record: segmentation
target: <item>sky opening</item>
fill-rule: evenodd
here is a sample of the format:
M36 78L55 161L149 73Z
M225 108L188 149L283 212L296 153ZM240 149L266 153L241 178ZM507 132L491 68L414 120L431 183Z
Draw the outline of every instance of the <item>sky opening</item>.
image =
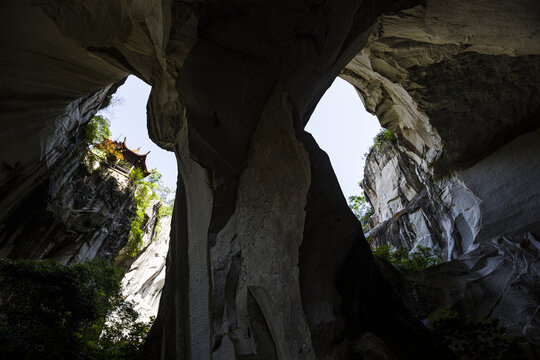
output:
M334 82L324 95L314 111L306 128L314 137L321 148L328 154L346 200L351 195L359 195L362 191L358 185L363 176L364 155L372 144L374 136L379 132L380 126L376 117L368 113L354 87L339 77ZM111 121L112 139L122 141L126 136L128 148L133 149L140 148L140 153L151 152L147 157L147 165L148 169L156 168L162 175L163 183L172 190L176 190L177 172L177 163L173 153L160 148L150 140L146 125L146 105L150 91L150 86L135 76L129 76L124 85L119 88L113 98L112 105L98 113Z
M173 191L170 196L174 197L177 179L177 165L174 153L161 148L151 141L148 135L146 106L148 99L151 87L135 76L129 76L126 81L117 91L113 96L112 105L105 109L101 110L98 114L110 120L111 124L112 140L116 140L123 141L125 136L128 148L135 150L139 148L139 152L143 154L150 151L146 159L146 163L148 170L155 169L162 174L162 180L165 185Z
M373 139L381 128L377 118L366 111L361 99L354 87L338 76L319 102L308 123L305 130L312 134L319 145L328 155L341 187L343 193L346 199L354 195L359 195L363 192L357 183L362 180L365 160L364 155L373 143Z

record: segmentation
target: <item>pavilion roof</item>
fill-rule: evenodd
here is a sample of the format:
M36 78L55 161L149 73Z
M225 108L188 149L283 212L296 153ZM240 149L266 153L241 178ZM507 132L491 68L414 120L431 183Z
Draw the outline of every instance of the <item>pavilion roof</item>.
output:
M122 154L124 158L124 161L128 162L133 165L140 168L143 172L145 177L149 175L150 173L147 168L146 163L146 158L150 151L144 154L140 154L137 152L128 148L126 141L126 137L125 136L123 142L114 141L118 145L118 149Z

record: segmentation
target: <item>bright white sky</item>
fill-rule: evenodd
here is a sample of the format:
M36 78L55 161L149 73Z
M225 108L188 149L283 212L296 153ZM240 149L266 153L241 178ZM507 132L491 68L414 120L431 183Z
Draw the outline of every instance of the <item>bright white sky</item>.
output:
M338 77L320 100L305 129L313 135L320 147L328 154L346 200L353 195L360 195L362 191L357 183L363 179L364 155L373 143L373 139L381 128L377 118L366 111L361 99L352 85Z
M366 112L359 96L351 85L338 77L319 102L305 130L312 133L321 148L328 153L345 197L360 194L361 190L357 184L363 178L364 154L373 142L373 138L380 128L377 118ZM122 140L127 137L128 148L135 149L140 148L141 153L151 152L147 157L147 165L149 169L155 168L162 174L165 185L172 189L176 188L177 173L176 162L174 154L160 148L149 139L146 124L146 105L151 87L134 76L129 76L125 84L119 88L114 97L118 103L100 113L111 121L111 129L114 139Z

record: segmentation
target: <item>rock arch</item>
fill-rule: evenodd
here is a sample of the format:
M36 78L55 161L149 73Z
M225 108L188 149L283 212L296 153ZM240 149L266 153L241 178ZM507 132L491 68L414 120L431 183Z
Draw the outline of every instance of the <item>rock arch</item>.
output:
M449 171L477 160L520 133L537 127L538 103L539 6L534 1L509 2L385 1L226 2L136 1L9 1L2 5L4 60L2 64L2 164L2 220L47 176L47 167L64 152L69 133L88 120L115 84L131 72L153 86L147 108L149 136L159 145L176 153L179 170L178 189L165 286L159 314L142 359L230 359L235 358L282 359L351 358L357 353L373 351L392 353L399 358L451 358L445 351L432 343L420 323L410 316L377 269L359 225L343 200L326 156L303 128L320 97L339 73L363 94L367 108L377 114L382 124L395 129L428 175L435 169ZM465 142L454 141L460 115L478 129L488 123L494 132L483 136L468 136ZM496 83L503 83L516 91L496 92ZM504 100L515 105L507 112L500 103ZM493 87L490 92L479 91L489 85ZM477 17L487 11L480 24ZM497 30L503 23L507 32Z

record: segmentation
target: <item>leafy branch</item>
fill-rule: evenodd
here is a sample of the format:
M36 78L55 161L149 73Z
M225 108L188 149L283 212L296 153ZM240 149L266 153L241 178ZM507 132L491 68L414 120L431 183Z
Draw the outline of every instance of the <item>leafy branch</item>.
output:
M137 188L135 196L136 212L132 220L131 225L130 233L128 237L128 242L126 246L126 254L131 258L135 258L140 252L144 244L143 242L144 228L148 220L146 214L146 210L149 206L152 200L161 200L161 205L156 217L156 221L155 228L159 231L161 218L165 215L172 214L172 207L167 202L166 198L171 191L168 187L164 185L161 179L162 175L156 169L152 169L150 175L145 178L142 177L142 170L138 169L134 169L130 175L130 180Z
M440 250L422 246L417 246L414 252L410 253L407 249L400 247L396 248L386 244L373 249L373 254L378 257L384 259L389 262L400 271L412 273L422 271L430 267L440 264L444 261Z

